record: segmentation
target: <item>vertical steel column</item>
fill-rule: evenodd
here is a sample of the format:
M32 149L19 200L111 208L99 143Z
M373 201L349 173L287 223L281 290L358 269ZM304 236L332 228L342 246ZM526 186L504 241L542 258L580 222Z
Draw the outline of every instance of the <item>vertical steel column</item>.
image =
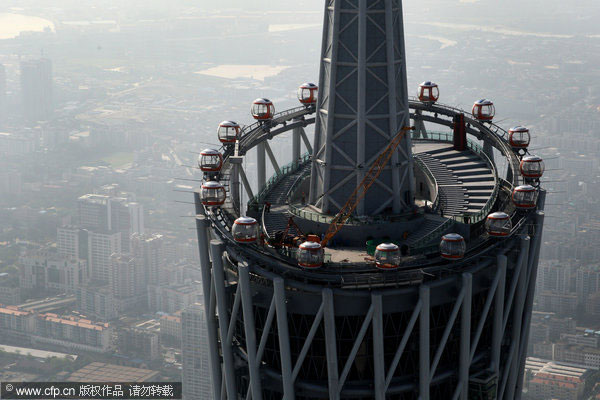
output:
M243 156L231 156L228 161L232 164L235 169L235 178L238 183L237 188L238 186L238 191L237 198L241 208L240 192L241 192L239 183L241 178L248 197L250 198L254 197L249 183L246 175L243 169L242 165L244 158Z
M402 35L402 39L398 44L401 54L401 63L399 67L401 71L397 73L401 80L402 84L400 96L403 102L404 113L403 118L403 124L398 127L398 130L410 124L410 111L408 94L407 79L406 48L404 39L403 4L401 0L397 2L399 16L398 21L399 29ZM416 188L416 184L414 172L414 162L412 154L412 139L410 134L407 134L403 140L406 144L404 150L407 155L402 158L406 158L402 164L404 179L408 179L408 188L410 191L410 198L406 200L410 203L406 205L410 209L413 205L413 198Z
M301 134L300 132L301 128L294 128L292 132L292 161L295 162L299 162L301 155Z
M266 182L266 154L264 142L260 142L256 147L257 155L257 177L258 187L257 191L260 192L263 187L265 186Z
M320 186L328 188L330 179L331 165L326 163L321 166L317 161L325 162L331 158L332 150L332 136L327 134L328 127L333 126L335 119L336 88L338 64L338 44L340 33L340 1L326 1L324 5L324 19L319 82L319 93L315 117L315 132L313 157L311 171L310 202L315 205L318 200L322 201L321 208L326 211L329 206L329 195L320 192ZM305 143L309 149L310 144L306 139ZM303 133L302 138L307 139ZM331 53L328 52L331 45Z
M508 385L505 391L507 399L515 399L515 394L516 384L520 369L519 362L519 352L521 336L521 332L523 313L526 297L526 288L527 266L530 255L531 243L529 236L526 236L521 239L521 252L525 252L526 256L523 259L523 264L520 269L515 302L513 304L513 323L511 336L514 346L511 365L507 365L506 368L510 368L510 373L508 381Z
M292 364L290 346L289 330L287 316L287 309L285 295L285 288L283 278L278 277L273 280L277 322L279 343L281 356L281 366L284 395L285 400L295 400L294 386L294 382L292 378Z
M498 377L500 376L500 367L501 347L503 335L504 302L507 261L507 257L504 255L498 255L497 260L498 272L500 275L498 286L496 290L495 298L492 340L491 358L492 368Z
M337 347L335 320L335 315L332 290L327 288L322 290L324 310L324 318L325 338L328 376L329 396L329 400L339 400L340 398L338 385L339 381L339 373L337 355Z
M232 164L230 176L230 191L233 205L235 210L239 213L241 212L240 207L240 189L239 168L239 164Z
M421 285L419 295L422 306L419 321L419 352L420 356L419 365L419 400L429 400L430 378L430 287Z
M365 165L365 158L366 100L366 92L367 56L366 52L367 40L367 0L358 0L358 11L357 15L358 21L358 43L357 72L357 114L356 118L357 124L355 161L356 175L356 182L355 187L359 187L370 165ZM364 215L365 207L365 199L363 198L358 204L355 212L359 215Z
M423 120L421 118L422 114L422 110L418 109L415 110L414 127L415 127L414 136L416 138L428 138L428 134Z
M235 369L233 359L232 344L227 342L228 331L229 312L227 306L227 300L225 290L225 280L222 257L224 252L224 243L220 240L211 240L211 252L213 263L214 284L217 303L217 309L219 317L219 322L221 342L221 348L223 356L223 363L225 374L225 383L228 399L232 400L237 398L237 394L235 378Z
M244 262L238 265L239 281L241 293L242 304L244 325L246 341L246 348L248 356L248 365L250 380L250 387L249 391L251 391L253 400L262 400L262 395L261 380L259 370L259 365L256 358L256 334L251 290L248 264Z
M203 215L196 215L196 226L200 259L200 265L202 280L203 298L207 330L210 371L212 380L215 384L212 385L213 395L213 399L217 400L221 398L220 390L222 377L221 374L221 362L220 357L217 351L218 347L217 324L214 312L210 306L212 302L211 265L209 251L209 220ZM195 193L195 200L196 204L200 204L199 194Z
M383 313L382 298L381 294L372 294L373 314L372 326L373 330L373 352L374 374L374 380L375 400L385 400L386 396L385 395L385 374L386 376L385 365L384 341L383 332Z
M487 140L485 140L483 146L483 150L484 152L489 158L492 162L493 164L494 160L494 154L493 150L494 148L492 145L491 141Z
M394 22L393 5L393 0L385 0L385 24L387 40L386 44L388 91L395 90L397 84L396 83L395 47L394 39L395 39L393 26ZM391 138L398 130L398 119L397 104L395 96L388 96L389 118L389 130ZM392 156L392 191L397 194L400 190L401 173L400 169L398 152L396 150ZM395 196L392 206L394 213L400 213L402 205L399 197Z
M527 290L527 297L524 310L524 320L522 328L521 342L521 347L519 355L519 365L523 366L526 360L527 350L529 339L530 328L533 299L535 291L538 266L543 234L542 229L544 221L544 211L537 211L535 218L535 224L536 234L532 245L533 249L530 253L530 260L529 280ZM522 389L523 381L523 374L519 374L517 382L517 386L516 390L519 397Z
M460 349L459 380L459 384L461 387L459 399L463 400L467 400L468 398L469 379L471 336L471 317L472 295L472 276L469 272L462 275L462 283L465 290L461 312L461 326Z

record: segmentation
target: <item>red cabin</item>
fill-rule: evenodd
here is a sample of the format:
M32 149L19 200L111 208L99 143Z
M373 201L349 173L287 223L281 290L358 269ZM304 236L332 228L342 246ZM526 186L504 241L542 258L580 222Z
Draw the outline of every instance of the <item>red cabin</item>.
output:
M217 172L221 170L223 163L223 158L220 152L214 149L204 149L200 154L198 162L199 168L204 172Z
M240 125L233 121L224 121L219 124L218 131L217 130L219 140L221 143L230 144L236 142L240 133Z
M307 106L315 104L317 100L318 86L313 83L303 83L299 88L297 94L299 101L303 104Z
M390 270L397 269L400 264L400 250L397 244L391 243L382 243L377 246L374 257L377 268L386 270Z
M512 223L509 215L503 212L496 212L491 214L487 217L485 226L487 231L490 236L499 237L504 237L510 235L512 228Z
M495 115L495 107L492 101L487 99L482 99L476 102L475 102L472 109L472 113L473 117L479 121L484 122L491 122Z
M253 117L257 120L261 121L270 120L272 119L275 113L275 108L273 104L269 99L263 98L259 98L254 101L251 108L251 113Z
M545 166L542 158L534 155L523 157L520 164L520 171L523 177L528 178L534 179L538 179L542 177L545 170Z
M531 209L536 208L537 204L538 196L538 190L530 185L522 185L514 188L512 196L512 200L516 208L521 209Z
M254 218L248 217L240 217L234 221L232 229L232 233L233 237L236 242L241 243L247 244L256 242L258 238L258 222Z
M427 81L420 84L418 90L417 94L417 98L422 102L428 104L433 104L437 102L439 98L439 89L437 84L431 81Z
M219 206L223 205L226 199L226 193L225 189L223 185L216 181L209 181L202 184L201 189L201 200L203 205L208 206Z
M461 235L455 233L451 233L443 236L440 245L440 253L441 257L447 259L451 260L455 260L462 259L466 251L466 243L464 239Z
M301 244L297 253L298 265L304 268L311 269L315 269L319 268L323 265L324 261L324 250L320 243L308 241Z
M509 132L509 143L513 149L527 149L530 143L530 130L522 126L518 126L513 128L509 129L508 134Z

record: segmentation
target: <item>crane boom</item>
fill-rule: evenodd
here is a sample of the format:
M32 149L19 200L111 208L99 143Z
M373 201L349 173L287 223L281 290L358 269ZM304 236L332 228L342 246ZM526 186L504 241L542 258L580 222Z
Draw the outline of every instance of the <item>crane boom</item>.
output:
M400 143L407 131L414 129L410 127L403 127L374 162L361 182L335 217L329 226L324 238L321 242L322 247L325 247L330 240L337 234L354 211L359 203L365 196L369 189L381 173L389 161L393 153Z

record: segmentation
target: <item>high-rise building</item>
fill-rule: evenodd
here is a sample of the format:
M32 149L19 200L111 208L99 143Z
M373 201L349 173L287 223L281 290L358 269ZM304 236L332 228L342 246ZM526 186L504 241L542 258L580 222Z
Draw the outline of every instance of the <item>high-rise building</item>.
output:
M209 399L213 399L211 392L211 380L210 375L206 372L209 370L208 347L206 327L204 316L204 309L201 303L197 303L191 305L182 312L181 319L182 345L182 368L183 400Z
M538 281L538 291L549 291L562 294L566 294L570 292L571 272L569 268L562 264L558 263L543 263L539 266L537 279Z
M78 198L78 218L80 227L95 231L100 231L121 232L121 247L124 252L130 252L131 248L130 239L132 234L144 234L144 213L143 206L136 202L130 202L124 198L93 194L88 194Z
M62 226L57 229L57 246L58 254L65 257L87 259L87 231L81 229L75 226Z
M496 399L515 400L521 396L544 215L543 160L528 153L529 131L521 126L507 131L494 122L495 108L492 100L477 100L470 112L439 104L439 87L428 80L419 85L417 99L408 99L401 0L326 0L319 85L304 83L297 93L302 106L275 113L273 103L264 97L254 101L251 111L257 122L242 128L229 120L220 124L218 134L224 152L200 158L205 183L194 194L213 398L292 399ZM292 134L292 153L287 166L275 157L270 143L286 131ZM258 191L250 184L243 157L256 150ZM269 181L265 177L267 154L276 172ZM304 128L315 124L314 142L310 142ZM241 189L249 196L248 208L240 200ZM301 154L302 142L308 154Z
M177 347L181 346L182 331L181 324L181 311L176 315L162 315L160 318L160 335L161 341L175 345ZM201 318L200 323L205 325L204 320Z
M49 119L53 112L53 89L52 64L49 59L43 58L42 59L28 60L21 61L20 67L21 75L21 91L24 115L27 121L32 122Z
M101 230L108 231L112 230L111 206L110 197L103 195L87 194L78 198L78 225L82 228L94 230Z
M110 198L111 225L111 229L122 232L122 251L131 252L131 235L136 234L144 234L144 210L142 205L136 202L129 202L123 198Z
M131 238L131 243L132 253L144 272L144 281L146 285L157 285L161 284L160 273L161 267L164 263L163 246L163 236L159 234L144 235L134 234Z
M600 292L600 266L589 266L587 267L583 267L577 270L576 275L576 292L579 297L580 302L584 302L590 296L599 292Z
M116 318L120 315L118 311L119 307L118 301L114 296L109 286L105 284L99 284L96 282L90 282L92 283L81 285L76 289L77 303L78 310L86 316L94 317L104 321L108 321Z
M160 357L159 337L157 333L135 328L126 328L118 332L118 342L119 350L124 354L129 354L133 355L137 358L148 360L154 360Z
M200 286L198 282L192 282L191 284L183 285L148 285L147 290L148 307L151 311L158 312L174 313L180 311L197 302L202 294Z
M51 289L70 293L74 293L79 285L85 282L87 278L87 261L79 258L62 255L53 250L45 249L43 250L29 252L20 257L19 261L20 273L19 279L21 288L26 289Z
M115 297L121 299L137 297L142 297L145 301L145 289L143 271L134 258L127 254L113 254L110 259L111 264L109 278L109 285Z
M111 263L111 256L116 253L121 253L121 232L99 232L89 231L87 236L88 242L88 268L90 278L100 281L108 283L110 279Z

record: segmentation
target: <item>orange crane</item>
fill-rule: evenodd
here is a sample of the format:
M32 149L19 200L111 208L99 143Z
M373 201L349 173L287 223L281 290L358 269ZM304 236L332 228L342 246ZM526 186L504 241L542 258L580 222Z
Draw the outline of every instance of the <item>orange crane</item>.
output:
M298 247L298 244L296 244L296 237L289 234L291 229L294 228L298 234L297 238L299 238L301 244L305 236L304 234L298 225L294 221L293 217L289 217L287 226L284 231L280 231L281 235L274 240L272 244L275 247L280 247L284 246L289 247Z
M383 152L377 158L361 182L335 217L329 226L324 238L321 242L321 246L325 247L330 240L337 234L354 211L359 203L365 196L367 192L386 166L397 147L400 143L407 131L414 130L414 127L403 127L392 140Z

